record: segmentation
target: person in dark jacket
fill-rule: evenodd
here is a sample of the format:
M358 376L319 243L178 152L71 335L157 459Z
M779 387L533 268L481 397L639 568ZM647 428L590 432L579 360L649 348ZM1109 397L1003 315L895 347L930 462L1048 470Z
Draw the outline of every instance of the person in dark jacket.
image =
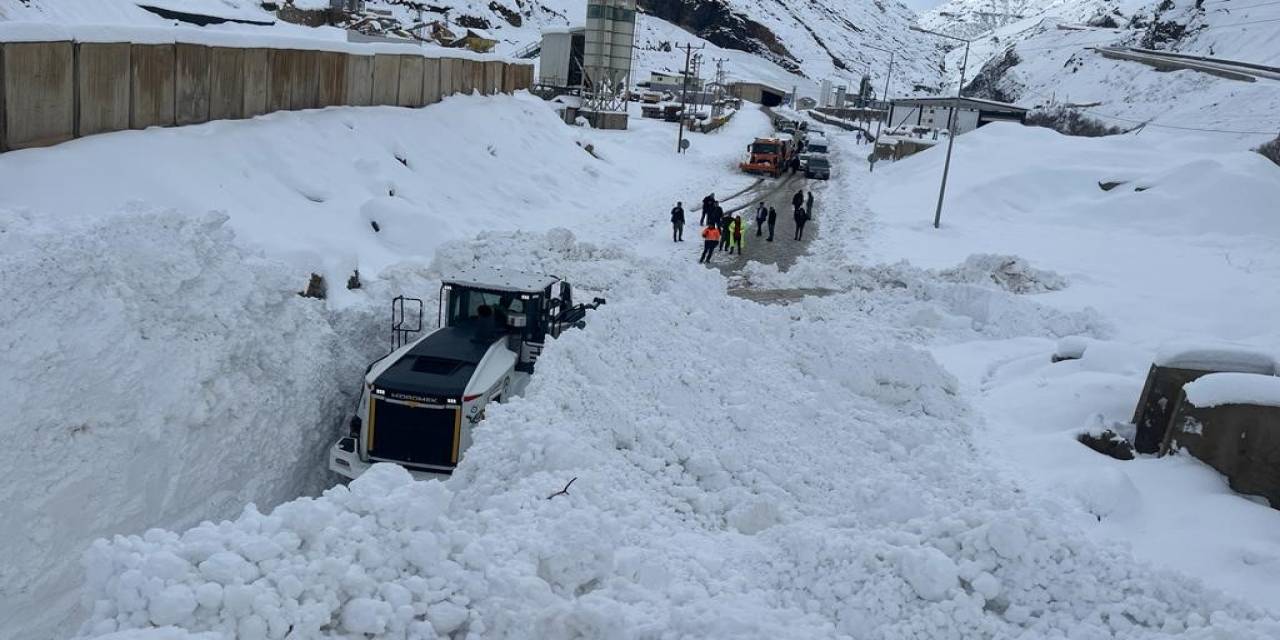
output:
M805 206L806 210L809 215L812 215L813 210L814 198L812 191L810 190L807 194L807 199Z
M768 207L767 220L768 234L767 241L772 243L774 236L774 231L777 218L777 211L772 207Z
M803 190L799 190L794 194L792 199L793 209L798 209L803 206L805 201L804 194Z
M755 215L755 220L757 224L757 231L756 236L759 237L763 235L763 228L767 218L768 210L763 201L758 204Z
M702 203L700 220L699 224L702 225L709 224L706 219L716 204L714 192L703 198Z
M790 168L793 175L799 170L800 166L800 161L798 155L792 158L790 162Z
M802 240L803 230L805 224L808 220L809 216L808 212L802 207L797 207L794 215L795 227L795 235L794 239L798 241Z
M678 242L683 241L682 235L685 222L685 214L681 202L677 202L677 204L671 211L671 221L673 228L673 242Z
M719 221L719 227L721 234L720 251L726 251L729 249L731 242L731 227L733 220L732 216L722 215Z

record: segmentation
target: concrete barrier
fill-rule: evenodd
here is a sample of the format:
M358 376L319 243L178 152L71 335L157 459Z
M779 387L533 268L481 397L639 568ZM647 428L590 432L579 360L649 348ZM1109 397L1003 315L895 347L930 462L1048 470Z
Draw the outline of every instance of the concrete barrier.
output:
M268 49L269 69L269 81L266 108L267 113L283 110L287 110L291 108L290 63L289 51L280 49Z
M424 59L423 87L423 104L426 105L434 104L440 101L442 97L440 78L441 62L439 59Z
M74 49L71 42L5 43L0 59L3 67L3 92L7 105L3 113L5 138L0 140L4 149L16 149L53 144L73 138L75 134L75 82Z
M209 53L209 103L208 120L243 119L245 111L245 49L212 47Z
M199 124L209 121L210 103L210 52L207 46L180 43L175 45L175 121L177 125Z
M490 61L484 63L485 71L485 89L483 93L486 95L494 95L503 91L503 80L505 63L500 61Z
M270 53L267 48L244 49L244 62L243 117L249 118L269 112L269 98L271 89L270 74Z
M289 68L290 104L289 109L294 110L312 109L319 106L319 51L288 50Z
M394 105L398 103L399 85L399 61L398 56L387 54L376 54L374 60L373 87L371 105Z
M460 93L469 95L479 90L482 85L483 79L483 69L482 64L476 61L468 60L462 60L462 81L458 88Z
M134 129L142 129L152 126L173 126L176 120L175 109L175 48L173 44L151 45L134 44L131 50L131 109L130 126Z
M345 54L332 52L320 52L318 63L319 67L318 80L319 84L318 107L336 106L346 104L346 80L347 66Z
M78 96L76 137L129 129L130 103L130 43L77 43L77 66L76 77Z
M516 81L516 75L518 71L516 65L510 64L503 64L502 69L502 78L501 91L505 93L513 92Z
M399 83L397 105L405 107L423 107L424 62L422 57L416 56L398 56L400 60L399 69Z
M446 58L440 60L440 88L442 98L453 95L457 92L454 85L457 77L460 75L460 61L456 59Z
M451 94L480 92L487 95L527 88L532 81L532 65L453 58L427 58L414 54L368 54L302 50L227 47L185 43L165 44L57 41L51 42L0 42L0 151L52 144L81 136L124 129L193 124L214 120L247 118L275 111L346 105L395 105L414 108L435 103Z
M346 95L345 104L355 106L367 106L372 104L374 57L362 55L349 55L345 57L346 73Z

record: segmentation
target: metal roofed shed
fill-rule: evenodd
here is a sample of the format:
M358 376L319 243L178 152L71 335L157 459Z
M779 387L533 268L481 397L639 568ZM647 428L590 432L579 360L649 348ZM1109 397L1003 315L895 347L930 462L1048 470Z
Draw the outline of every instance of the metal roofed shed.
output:
M537 293L542 292L561 279L555 276L512 270L493 268L475 267L441 278L444 285L456 285L479 289L523 293Z
M1028 109L1011 104L976 98L901 98L892 100L890 104L888 128L891 132L900 127L921 127L938 130L947 129L952 110L958 105L956 112L955 130L957 135L968 132L992 122L1009 122L1024 123Z

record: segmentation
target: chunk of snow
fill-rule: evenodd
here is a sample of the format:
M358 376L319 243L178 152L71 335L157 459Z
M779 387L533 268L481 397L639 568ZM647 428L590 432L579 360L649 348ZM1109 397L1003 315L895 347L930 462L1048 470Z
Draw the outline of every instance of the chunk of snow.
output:
M1249 373L1225 372L1205 375L1183 386L1187 401L1197 408L1207 408L1235 404L1280 407L1280 377Z
M921 550L904 552L898 559L899 572L921 598L932 601L945 600L950 590L958 584L958 567L947 555L932 546Z
M343 607L341 615L341 623L343 628L353 633L378 634L384 632L392 614L391 605L385 602L368 598L354 598Z

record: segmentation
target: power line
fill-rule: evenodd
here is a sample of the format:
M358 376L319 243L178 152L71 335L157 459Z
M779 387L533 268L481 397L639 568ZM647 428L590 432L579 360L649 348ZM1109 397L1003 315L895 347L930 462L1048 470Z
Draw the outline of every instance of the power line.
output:
M1140 120L1100 113L1086 109L1080 109L1085 113L1100 117L1152 127L1178 130L1215 133L1237 134L1280 135L1280 127L1267 131L1254 131L1190 127L1174 125L1155 124L1149 121Z

